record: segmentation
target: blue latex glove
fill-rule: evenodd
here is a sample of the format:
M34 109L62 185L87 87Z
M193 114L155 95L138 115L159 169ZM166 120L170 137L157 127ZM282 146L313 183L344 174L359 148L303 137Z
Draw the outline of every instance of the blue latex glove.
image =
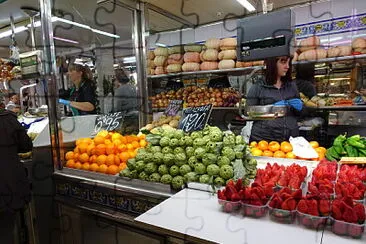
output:
M58 101L59 103L64 105L69 106L71 102L68 100L63 99L59 99Z
M273 104L273 105L277 106L275 105L280 106L289 105L287 101L286 100L283 100L279 101Z
M288 100L288 104L295 109L299 111L301 111L303 107L303 103L302 103L301 99L297 98L292 99Z

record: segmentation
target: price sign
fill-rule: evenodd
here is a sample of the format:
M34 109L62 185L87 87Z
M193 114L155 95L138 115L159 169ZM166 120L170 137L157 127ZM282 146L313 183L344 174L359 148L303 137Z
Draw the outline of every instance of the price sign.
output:
M179 128L186 132L189 132L203 129L207 123L208 120L212 109L212 104L208 104L210 105L203 105L205 106L187 108L183 110L183 114L181 119L179 123Z
M114 113L103 115L98 116L95 121L94 132L97 133L102 130L112 131L116 129L121 127L123 123L123 119L125 115L125 112L117 112L115 113Z
M177 114L182 107L183 101L184 100L171 100L169 103L168 107L165 109L164 114L168 116L173 116L177 115Z

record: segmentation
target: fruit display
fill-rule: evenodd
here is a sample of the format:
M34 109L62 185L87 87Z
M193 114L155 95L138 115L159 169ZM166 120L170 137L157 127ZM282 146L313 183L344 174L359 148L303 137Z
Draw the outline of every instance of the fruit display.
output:
M359 135L354 135L350 137L347 138L346 135L340 135L334 139L333 144L330 148L327 149L325 155L327 159L332 161L341 159L341 157L366 157L366 138L363 138Z
M213 104L214 107L233 107L240 99L240 94L235 89L231 88L213 88L205 86L201 87L195 86L187 86L189 87L181 88L177 91L171 90L167 92L162 92L156 95L148 98L152 101L152 108L164 108L168 106L170 100L183 100L187 107L202 106L202 105Z
M325 226L327 222L328 216L330 215L331 207L331 200L327 199L320 198L319 196L311 195L312 196L307 196L300 200L298 204L297 209L298 222L302 225L308 228L314 229L318 229Z
M146 130L150 131L155 128L158 127L163 127L168 125L173 128L178 128L180 118L182 117L178 115L174 116L169 116L163 115L158 118L160 119L155 120L150 124L145 125L142 129L141 127L141 131Z
M136 178L153 182L160 182L164 184L170 184L175 189L180 189L186 182L198 182L217 185L224 185L228 179L245 177L247 181L255 176L257 161L249 157L249 152L242 136L236 136L231 132L223 132L217 127L206 126L202 131L196 131L189 133L185 133L181 130L166 126L153 129L146 137L149 144L146 148L138 150L135 158L127 161L127 168L119 174L124 177Z
M353 105L353 101L350 99L346 99L342 96L337 97L331 96L333 97L327 96L322 97L317 95L313 97L310 99L300 92L300 97L303 102L305 106L309 107L336 106L351 106Z
M354 200L363 200L365 196L366 188L365 181L366 183L366 168L363 168L356 165L342 165L338 174L338 178L335 187L336 198L341 198L347 196L351 197Z
M299 157L298 157L293 153L293 149L291 143L286 141L279 143L281 142L273 141L269 142L262 140L263 141L256 142L254 141L250 143L251 152L253 156L257 156L274 157L278 158L303 159ZM315 141L311 141L310 144L318 154L318 158L310 159L313 160L319 160L323 159L326 151L326 148L319 146L319 143Z
M117 174L122 170L126 168L127 160L135 157L138 149L146 147L147 143L145 139L145 135L129 135L123 136L116 132L101 131L93 138L81 138L75 141L76 146L73 151L66 152L65 156L66 162L65 167L71 168L109 174L113 175Z
M331 197L334 193L334 185L336 180L337 174L337 163L333 161L334 162L327 161L326 159L322 159L312 173L312 178L310 182L308 182L308 193L312 195L319 196L327 198L331 198Z

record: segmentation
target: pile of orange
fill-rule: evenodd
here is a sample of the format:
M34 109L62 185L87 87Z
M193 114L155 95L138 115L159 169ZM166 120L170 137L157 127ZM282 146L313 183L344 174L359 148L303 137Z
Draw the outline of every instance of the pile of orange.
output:
M136 156L138 149L146 147L147 143L145 135L129 135L123 136L116 132L100 131L93 139L89 138L81 138L75 141L76 146L73 151L66 152L65 156L66 162L65 166L71 168L79 169L115 175L127 167L127 160Z
M272 141L268 143L268 142L263 140L258 142L258 143L254 141L250 143L251 152L253 156L261 156L281 158L284 158L297 159L295 158L302 159L294 155L292 146L289 142L285 141L280 143L276 141ZM310 144L315 150L318 154L318 158L311 159L314 160L320 160L324 158L325 156L326 148L322 147L320 147L318 142L314 141L311 141Z

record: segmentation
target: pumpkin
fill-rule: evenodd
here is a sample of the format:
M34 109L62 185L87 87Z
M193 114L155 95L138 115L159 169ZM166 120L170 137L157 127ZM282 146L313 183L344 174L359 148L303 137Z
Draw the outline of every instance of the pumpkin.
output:
M156 56L154 60L155 65L158 66L164 66L166 65L167 57L168 56Z
M235 61L233 60L221 60L218 65L218 67L220 70L223 69L231 69L235 67Z
M171 64L169 65L168 65L166 69L168 73L172 73L181 72L182 70L182 65L180 64Z
M168 63L169 64L183 64L183 55L181 54L172 54L168 56L167 64Z
M260 61L255 61L253 62L253 66L264 66L264 61L262 60L258 60Z
M195 71L199 71L200 69L200 64L198 63L191 62L187 62L182 65L182 69L184 72Z
M147 64L148 68L155 68L156 66L154 62L154 60L147 60Z
M249 67L253 66L253 62L243 62L237 61L236 64L236 68L240 68Z
M184 49L183 46L179 45L175 46L173 46L168 48L168 51L169 55L174 54L179 54L184 53Z
M295 51L293 57L292 62L294 62L298 60L298 53L296 52Z
M166 72L166 71L165 67L161 66L157 66L155 69L155 75L159 75L167 73Z
M360 37L355 39L352 42L352 47L356 52L356 50L359 51L366 48L366 39Z
M162 47L158 47L156 48L155 48L154 52L155 56L168 56L168 48Z
M341 51L339 47L332 47L328 49L327 52L327 56L330 57L336 57L340 56Z
M236 49L237 43L237 39L235 38L224 38L220 40L220 49L223 50L231 50Z
M314 60L325 59L327 56L327 51L324 49L313 49L304 52L300 54L298 59L301 60Z
M200 53L198 52L186 52L184 55L184 62L190 62L199 63L201 61L200 57Z
M187 52L201 52L202 50L202 45L196 44L186 44L188 45L184 45L184 51Z
M299 47L299 51L302 52L313 49L315 49L320 45L320 41L319 37L315 36L312 36L300 41Z
M149 60L153 60L155 57L154 51L153 50L149 50L148 53L148 58Z
M205 42L205 46L209 49L219 49L220 47L220 39L216 38L211 38L209 39Z
M206 61L200 64L200 70L214 70L218 69L218 62L210 62Z
M203 51L202 51L200 55L201 60L204 61L216 61L218 58L218 51L215 49L208 49Z
M352 53L352 47L350 46L338 46L338 47L340 50L340 56L350 56Z
M236 51L237 50L223 50L225 51L221 51L218 56L219 60L228 59L236 60L235 59L237 58Z

